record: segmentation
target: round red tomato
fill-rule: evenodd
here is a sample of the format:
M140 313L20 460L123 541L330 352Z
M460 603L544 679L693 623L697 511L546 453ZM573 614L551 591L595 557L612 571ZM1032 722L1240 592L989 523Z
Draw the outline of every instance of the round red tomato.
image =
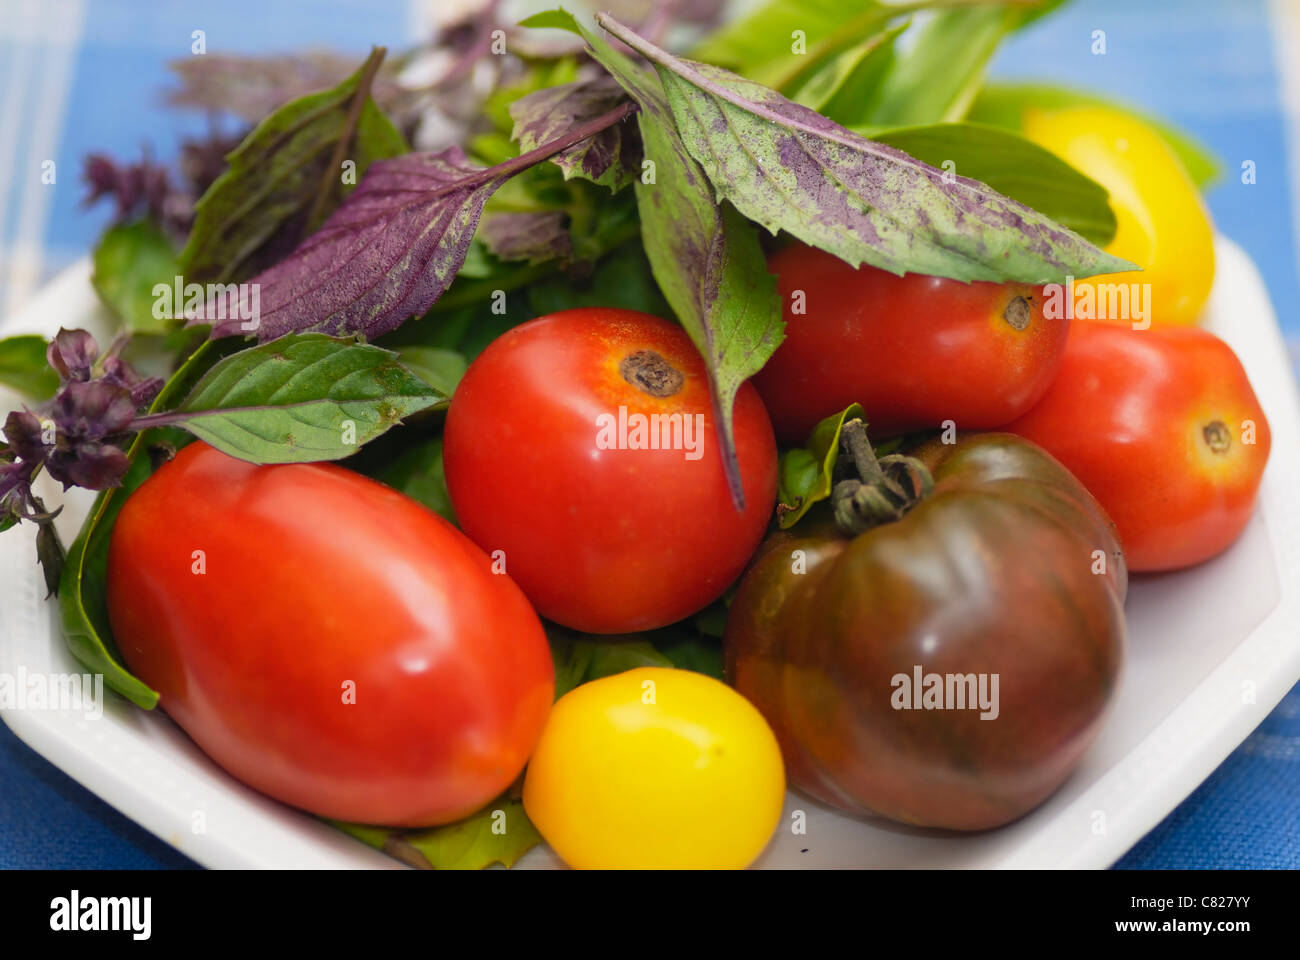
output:
M767 266L777 277L786 323L786 338L755 380L782 443L803 444L818 421L856 402L863 406L872 436L876 439L904 432L941 426L949 419L962 431L1001 427L1032 407L1056 375L1069 321L1043 317L1043 288L1018 284L970 283L917 274L899 276L865 265L855 269L832 254L797 243L773 254Z
M447 485L460 525L475 542L498 558L543 616L574 629L594 633L621 633L654 628L679 620L712 602L740 574L766 528L776 496L776 450L771 426L761 400L749 384L742 385L734 406L734 432L745 499L743 512L733 506L721 459L706 370L696 349L682 329L657 317L621 309L583 308L558 312L515 327L493 342L471 365L453 396L446 420L444 454Z
M1271 444L1270 428L1240 361L1226 343L1202 329L1166 327L1136 330L1107 323L1080 321L1072 329L1059 376L1038 406L1006 428L1043 446L1074 473L1105 508L1118 527L1131 571L1169 570L1198 563L1222 551L1238 537L1251 515Z
M498 796L520 773L539 737L553 699L553 666L541 623L510 578L491 573L489 559L454 527L416 502L376 482L330 464L251 465L197 442L185 447L126 500L112 532L107 573L108 609L114 638L129 668L160 694L160 705L222 768L270 796L327 818L394 826L424 826L460 820Z

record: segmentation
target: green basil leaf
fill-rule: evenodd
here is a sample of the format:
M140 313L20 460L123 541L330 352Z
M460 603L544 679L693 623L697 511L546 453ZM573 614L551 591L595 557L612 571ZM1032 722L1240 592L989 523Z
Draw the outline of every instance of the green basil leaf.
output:
M1076 170L1051 152L1009 129L964 122L906 127L863 134L878 142L886 143L927 164L981 182L1075 232L1098 247L1113 240L1117 224L1105 188Z
M355 164L349 186L358 183L368 166L375 160L397 156L410 150L402 136L368 97L369 81L383 54L377 49L360 69L337 87L291 101L265 118L228 157L228 169L210 186L196 206L196 216L188 243L180 257L180 273L189 281L225 282L251 275L267 264L258 256L280 229L293 221L299 234L311 229L342 200L345 169L329 170L343 140L342 160ZM354 100L358 95L366 97L358 116L352 117ZM319 200L322 188L329 190L324 200Z
M480 280L468 278L453 284L444 300L454 296L458 303L454 308L444 309L441 301L425 315L414 319L376 341L378 345L399 350L414 346L455 351L471 363L490 343L507 330L535 317L526 290L511 288L517 285L526 287L529 281L511 272ZM522 268L533 279L548 268L532 265ZM504 304L498 297L496 291L504 293Z
M405 834L403 840L420 853L434 869L477 870L499 862L509 868L525 853L541 842L541 836L526 814L519 799L502 799L467 819L450 825Z
M654 640L655 648L670 661L674 667L704 674L720 680L724 680L724 660L720 638L722 628L725 628L725 607L716 623L719 632L716 637L707 636L681 631L679 635Z
M599 637L578 633L547 622L547 632L550 643L556 678L555 695L556 701L581 684L639 667L649 666L666 667L672 666L671 661L638 635Z
M828 62L844 51L872 37L894 17L932 4L910 3L893 6L870 0L770 0L753 11L705 37L689 53L690 58L735 70L756 81L792 94Z
M794 98L840 55L877 35L894 19L923 9L963 6L962 0L914 0L910 2L882 3L875 0L771 0L705 38L687 53L691 58L733 70ZM1063 0L1022 0L1007 5L1027 22L1059 6ZM940 88L947 82L943 76L953 65L940 62L930 80ZM864 122L859 116L852 122Z
M1221 164L1209 149L1186 133L1159 119L1143 113L1126 104L1104 97L1060 87L1036 84L987 84L975 99L968 114L970 120L1004 127L1014 130L1022 130L1024 111L1033 108L1049 110L1075 106L1097 106L1126 112L1154 129L1180 159L1195 183L1203 189L1221 176Z
M511 867L526 852L541 842L542 838L527 816L519 799L502 797L466 819L447 825L421 830L402 830L332 821L327 822L367 844L417 868L447 870L479 870L496 863Z
M193 353L206 338L204 331L177 327L162 333L151 333L135 332L128 337L120 352L120 357L130 365L140 376L158 377L165 381L169 379L182 361ZM232 346L227 352L231 352L236 347Z
M398 347L398 357L403 366L415 374L445 397L450 397L469 366L464 356L456 350L415 345Z
M839 413L823 419L813 430L806 448L794 448L783 454L780 464L777 514L779 527L786 530L803 517L812 505L830 496L833 484L833 475L840 448L840 436L845 420L864 417L861 405L854 403Z
M394 431L394 438L403 441L396 446L396 452L374 465L350 461L349 466L407 495L428 507L453 524L457 522L446 485L443 457L443 441L440 435L416 440L399 436L400 431ZM372 444L367 450L375 449L379 444Z
M578 633L548 622L546 626L555 669L557 699L581 684L637 668L652 667L685 669L723 679L723 656L719 641L725 621L726 609L721 602L709 608L709 623L702 625L691 618L656 630L624 635L594 635ZM716 634L706 632L706 627L716 630Z
M30 398L43 401L53 396L59 385L58 375L49 364L46 357L48 342L43 336L23 334L0 339L0 384L7 386Z
M106 587L107 554L112 527L125 501L153 472L145 447L165 434L152 432L152 439L143 433L138 435L127 451L130 465L119 488L101 492L86 523L68 551L61 576L58 597L65 640L74 657L93 672L103 674L106 685L142 708L151 709L157 704L158 694L132 674L122 664L114 646L107 614Z
M905 23L881 33L831 62L802 88L794 100L849 128L864 121L878 102L884 79L893 68L897 58L895 44L897 38L911 23Z
M121 486L101 492L67 554L57 591L62 629L67 645L75 658L92 672L104 675L106 685L143 709L153 709L159 695L125 668L113 643L106 602L106 573L108 549L114 521L127 497L152 474L152 463L148 452L150 445L162 443L180 447L190 438L184 431L173 428L156 428L137 434L127 451L130 464ZM203 344L185 361L160 392L150 409L154 413L175 400L220 356L221 348L211 342Z
M782 229L855 265L865 262L896 273L914 272L968 281L1043 283L1136 268L1132 264L1103 251L1039 213L975 181L944 174L892 148L861 137L772 90L711 65L676 58L605 15L599 15L600 25L654 63L684 143L719 195L747 217L774 232ZM647 157L663 156L646 136ZM678 226L681 204L672 204L672 223ZM642 119L656 111L642 108ZM699 238L681 230L693 242Z
M154 307L156 300L153 290L156 284L163 283L170 288L180 271L175 250L164 232L152 221L145 219L133 223L113 226L102 236L93 254L92 283L101 300L115 315L129 332L164 333L169 327L169 318L155 316Z
M733 594L730 589L724 596L692 617L691 621L701 635L711 638L721 638L724 634L727 615Z
M925 24L915 42L906 53L897 58L874 94L870 111L850 119L846 126L861 123L895 126L958 120L962 118L982 85L986 67L1004 37L1019 28L1030 14L1042 15L1044 6L1026 8L1023 4L1004 6L980 6L939 11ZM1050 7L1059 6L1059 0L1054 0Z
M636 241L625 245L599 260L592 272L584 278L573 278L562 275L548 277L530 285L526 292L530 310L535 315L540 316L566 309L585 306L624 308L667 318L673 314L656 282L642 244Z
M161 422L177 423L207 442L233 456L256 463L289 463L339 459L357 452L358 447L389 429L407 415L445 402L446 397L404 368L393 351L321 334L296 334L240 351L216 363L175 410L160 417Z

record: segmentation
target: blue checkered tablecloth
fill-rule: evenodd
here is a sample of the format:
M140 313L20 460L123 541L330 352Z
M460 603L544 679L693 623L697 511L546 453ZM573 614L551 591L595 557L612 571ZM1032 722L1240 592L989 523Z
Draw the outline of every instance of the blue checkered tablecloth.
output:
M0 0L0 316L17 306L55 272L84 255L104 226L108 210L81 210L80 159L89 150L135 160L146 143L159 160L173 160L180 137L206 131L205 117L166 108L160 92L172 82L164 63L189 53L192 31L203 29L209 51L268 52L317 47L363 54L374 41L398 47L451 0L224 0L205 3L133 0ZM1282 16L1285 0L1079 0L1015 38L1001 51L992 70L997 76L1046 79L1117 95L1194 132L1223 158L1230 175L1208 195L1217 225L1250 253L1265 277L1295 357L1300 355L1300 325L1294 211L1300 180L1300 140L1288 141L1300 127L1300 40L1285 46L1299 28ZM1298 687L1198 790L1121 860L1122 868L1300 867L1300 692ZM0 868L148 868L192 866L192 862L137 827L24 746L0 723ZM1242 159L1255 160L1259 182L1247 191L1231 175ZM1097 28L1107 31L1107 55L1092 56L1089 39ZM56 162L56 188L40 185L43 162Z

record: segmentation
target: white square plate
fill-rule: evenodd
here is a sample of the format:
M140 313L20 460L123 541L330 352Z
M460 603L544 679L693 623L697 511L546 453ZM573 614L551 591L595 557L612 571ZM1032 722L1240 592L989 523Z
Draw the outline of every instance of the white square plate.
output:
M1217 244L1218 269L1206 325L1229 342L1241 358L1273 427L1274 447L1262 485L1259 509L1239 542L1223 555L1188 572L1135 578L1128 597L1129 653L1116 701L1097 741L1079 769L1050 801L1009 827L973 836L957 836L849 818L791 793L786 811L805 810L807 833L792 834L789 815L759 864L765 867L1104 867L1111 864L1186 797L1258 725L1300 677L1300 499L1292 492L1300 469L1300 409L1278 324L1259 274L1240 248L1221 237ZM110 694L101 718L60 711L7 710L2 717L21 739L110 804L195 860L210 867L357 868L398 866L395 862L309 817L253 792L219 770L161 713L147 713ZM0 674L81 672L62 641L55 604L45 600L29 524L0 536ZM84 260L56 279L0 332L54 334L60 325L103 332L103 320ZM69 544L94 497L81 490L62 497L55 484L42 489L47 505L66 504L59 526ZM555 857L542 846L520 861L529 868L556 865ZM16 407L18 398L0 389L0 411Z

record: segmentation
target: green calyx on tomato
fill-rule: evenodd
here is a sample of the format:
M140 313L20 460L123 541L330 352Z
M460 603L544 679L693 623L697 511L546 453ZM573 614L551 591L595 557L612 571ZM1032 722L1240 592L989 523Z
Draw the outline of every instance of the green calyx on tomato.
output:
M817 503L830 498L835 516L843 529L858 533L875 523L897 519L932 488L933 480L923 462L893 452L900 442L891 440L874 449L867 439L867 425L862 419L862 405L855 403L820 422L811 433L807 446L789 449L781 457L777 512L778 527L789 530ZM849 458L839 457L842 445Z
M859 532L863 518L853 511L846 531L830 504L811 510L796 527L770 534L751 564L729 610L724 645L728 680L759 708L777 733L791 783L827 803L916 825L975 831L1009 823L1041 802L1064 781L1094 737L1116 684L1122 657L1127 570L1113 525L1095 499L1064 467L1036 445L1001 433L959 436L954 444L935 439L905 450L917 462L892 469L908 503L892 503L893 514ZM917 668L948 678L999 678L1000 704L990 720L960 701L950 709L899 709L895 696L899 676L910 678ZM934 481L925 493L922 466Z
M783 453L779 467L778 504L776 510L778 526L782 529L788 529L801 519L812 505L831 495L833 471L838 458L841 431L846 418L863 416L861 405L854 403L835 415L825 418L813 430L806 447L795 447Z

